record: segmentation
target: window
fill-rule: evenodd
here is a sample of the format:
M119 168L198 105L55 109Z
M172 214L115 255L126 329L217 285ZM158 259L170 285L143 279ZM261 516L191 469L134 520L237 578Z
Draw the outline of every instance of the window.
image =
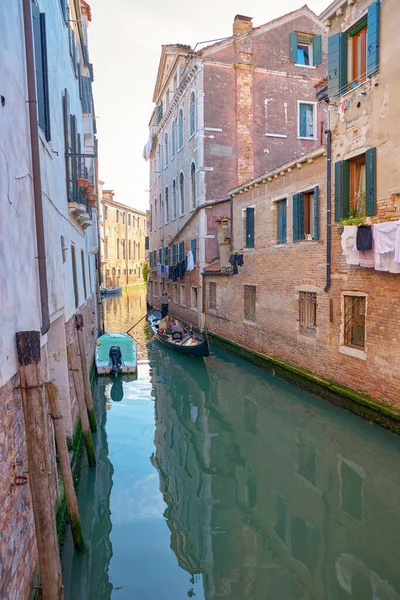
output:
M124 269L123 273L126 277L126 269Z
M165 247L164 250L164 265L165 265L169 266L170 262L169 261L170 256L170 252L168 247Z
M116 223L119 223L119 211L120 210L116 209Z
M169 195L168 188L169 187L166 187L165 192L165 222L168 223L170 215L169 214L169 200L168 193Z
M184 134L184 118L183 111L181 108L178 115L178 147L179 151L183 146Z
M137 227L140 228L140 217L137 217Z
M85 251L81 250L81 258L82 272L82 276L84 292L84 297L86 300L87 296L86 278L85 265L85 261L84 252Z
M131 224L131 215L129 212L128 217L128 226L132 225Z
M132 258L132 251L131 240L129 240L128 243L128 259L131 260Z
M197 259L197 246L196 248L197 241L196 239L192 239L190 243L190 248L192 252L194 265L196 265Z
M168 133L166 133L165 136L164 140L165 150L165 167L169 166L168 165L169 159L169 145L168 147L169 142L168 137Z
M173 301L176 305L178 302L178 293L177 284L174 284L173 287Z
M125 212L122 212L122 223L125 224Z
M216 291L216 283L214 282L209 282L209 287L208 285L209 293L209 309L212 310L216 310L217 306Z
M328 41L328 94L330 98L345 93L350 89L357 86L379 70L380 64L379 49L380 27L380 0L376 0L369 6L367 17L350 30L329 36ZM350 60L347 59L350 53Z
M171 151L172 157L174 157L176 153L176 120L174 120L172 124L172 138Z
M139 241L137 245L138 253L138 259L140 259L140 243Z
M256 320L256 286L248 285L244 285L244 317L246 321L255 322Z
M315 240L319 240L319 188L316 187L308 192L295 194L293 197L293 241L295 242L312 239Z
M184 241L181 241L179 244L179 258L178 262L182 262L184 259Z
M186 306L186 286L184 285L180 285L180 305L182 306Z
M376 148L371 148L365 153L349 160L339 161L335 163L335 220L338 221L343 218L354 217L359 215L366 216L373 216L376 212Z
M133 254L133 259L136 260L136 251L137 245L136 241L134 241L133 250L134 251Z
M316 139L316 103L310 103L298 102L298 137L303 138L312 139Z
M180 173L179 180L180 203L181 216L182 215L184 214L185 206L184 184L184 177L183 173Z
M133 269L129 269L129 274L131 277L133 270Z
M110 269L107 269L106 272L106 277L110 277Z
M126 259L126 251L125 240L122 240L122 258L125 259Z
M105 258L108 259L109 257L108 239L108 238L106 235L105 240L104 248L105 250Z
M120 242L118 238L117 240L117 259L121 258L120 257L120 253L119 250Z
M76 256L76 252L75 247L72 243L71 246L72 267L73 277L74 296L75 302L75 306L77 309L79 305L79 301L78 284L77 277Z
M160 192L159 199L159 228L161 228L163 223L163 215L162 200L162 196Z
M301 334L311 337L315 337L316 333L317 317L316 318L317 308L317 297L316 293L306 292L299 292L299 330Z
M286 229L287 231L286 220L286 199L277 202L277 244L286 244L287 236Z
M254 207L248 207L244 210L245 224L245 248L254 248L254 211L255 211Z
M190 97L189 113L190 131L190 136L194 135L194 134L196 130L196 101L195 94L193 91Z
M196 310L197 310L198 306L198 288L194 286L192 287L191 288L191 309Z
M192 163L191 166L191 192L192 206L193 210L195 208L197 203L196 198L196 168L194 163Z
M118 269L118 277L122 276L121 275L121 269Z
M31 2L35 62L37 99L38 125L45 135L47 141L51 140L50 123L49 89L48 84L47 50L46 33L46 21L45 14L40 12L36 4Z
M104 206L103 214L104 216L104 220L107 220L108 216L108 207L106 206Z
M309 67L318 65L322 63L322 36L320 35L314 36L309 34L293 33L290 34L290 53L291 61L298 65Z
M173 219L176 219L177 215L177 198L176 185L176 181L174 178L172 186L173 194Z
M366 296L360 296L344 295L344 345L353 348L364 351L365 349L365 326L366 304Z

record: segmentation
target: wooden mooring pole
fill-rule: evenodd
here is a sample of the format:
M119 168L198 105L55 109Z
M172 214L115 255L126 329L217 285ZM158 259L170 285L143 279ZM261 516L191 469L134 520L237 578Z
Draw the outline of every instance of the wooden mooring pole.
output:
M80 549L84 547L84 543L77 499L74 486L69 457L62 415L59 406L59 391L57 386L52 380L45 383L50 406L51 416L53 421L55 438L58 452L60 468L62 477L67 508L75 548Z
M96 462L94 446L89 423L87 408L85 402L81 381L79 375L80 371L77 351L73 343L67 346L67 351L77 399L82 428L89 464L92 468L96 466Z
M96 422L90 383L90 378L87 366L85 348L83 333L83 329L84 323L82 314L76 314L75 318L81 362L85 400L87 408L91 430L96 432Z
M16 339L20 385L24 416L28 460L29 482L31 491L40 574L42 595L43 600L62 600L63 596L62 576L55 515L55 508L51 491L51 460L47 421L46 407L41 369L40 331L26 331L16 333Z

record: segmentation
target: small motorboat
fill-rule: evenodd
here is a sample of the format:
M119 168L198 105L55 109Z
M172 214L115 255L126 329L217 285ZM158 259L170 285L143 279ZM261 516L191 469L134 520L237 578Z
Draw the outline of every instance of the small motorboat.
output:
M98 338L96 342L95 362L97 371L99 375L104 375L135 374L137 370L137 361L136 342L132 337L124 333L115 332L113 333L106 333Z
M103 287L101 288L100 289L100 295L104 296L105 295L116 295L122 292L122 287L115 287L111 288Z
M207 337L203 336L198 333L193 332L190 326L186 326L178 322L178 331L174 332L174 327L169 328L170 321L163 321L160 310L154 309L148 314L147 318L150 327L155 336L160 343L179 352L179 353L194 357L209 357L209 345Z

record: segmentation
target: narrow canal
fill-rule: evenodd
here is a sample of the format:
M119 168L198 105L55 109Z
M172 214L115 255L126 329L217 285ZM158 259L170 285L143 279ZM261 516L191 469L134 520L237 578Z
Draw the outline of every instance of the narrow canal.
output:
M98 379L94 391L99 428L96 439L98 466L94 473L83 460L79 491L80 510L87 544L85 551L75 554L69 534L63 552L65 600L182 600L186 598L248 600L400 600L400 439L375 426L229 354L215 349L205 362L180 357L149 339L143 321L133 332L138 343L139 373L137 381L123 384L123 399L112 401L109 388ZM139 289L105 301L106 329L125 331L145 313L145 290Z

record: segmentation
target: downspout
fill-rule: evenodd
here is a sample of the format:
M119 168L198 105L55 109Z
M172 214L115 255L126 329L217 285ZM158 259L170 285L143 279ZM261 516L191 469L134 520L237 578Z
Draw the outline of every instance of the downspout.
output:
M331 283L331 258L332 248L331 244L332 218L332 180L331 157L331 144L332 134L330 128L330 112L328 107L328 128L325 132L327 141L327 169L326 182L327 188L326 192L327 202L327 219L326 242L326 284L324 288L325 293L329 291Z
M230 242L230 249L232 255L233 249L233 205L234 197L232 194L230 197L230 220L231 218L230 225L231 229Z
M32 27L31 0L23 0L23 12L26 56L29 114L31 145L32 168L35 216L36 231L38 259L38 268L40 292L41 315L42 319L41 334L43 335L47 333L50 327L47 278L46 259L44 227L41 181L38 124L35 70Z

